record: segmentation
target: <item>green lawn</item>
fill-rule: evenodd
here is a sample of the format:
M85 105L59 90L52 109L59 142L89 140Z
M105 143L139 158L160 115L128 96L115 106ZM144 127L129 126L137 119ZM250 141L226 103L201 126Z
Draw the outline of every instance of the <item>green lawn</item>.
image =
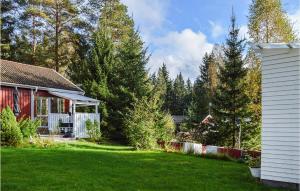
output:
M3 191L16 190L22 191L61 190L85 190L89 191L98 190L108 191L113 190L158 190L173 191L177 190L224 191L246 190L253 191L261 191L276 190L262 185L254 180L250 175L246 165L233 162L208 159L176 153L168 153L157 151L133 151L128 147L120 146L98 145L87 143L69 143L46 149L30 148L1 148L1 187Z

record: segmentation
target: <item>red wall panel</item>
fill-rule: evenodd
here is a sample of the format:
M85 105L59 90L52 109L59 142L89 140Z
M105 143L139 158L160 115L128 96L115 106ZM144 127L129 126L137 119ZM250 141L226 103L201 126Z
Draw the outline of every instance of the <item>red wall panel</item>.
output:
M18 88L19 96L19 105L21 112L19 116L17 118L19 119L23 117L30 117L31 94L30 89L28 89ZM13 96L14 88L12 87L5 87L1 86L0 91L0 112L5 108L8 106L12 109L13 109Z

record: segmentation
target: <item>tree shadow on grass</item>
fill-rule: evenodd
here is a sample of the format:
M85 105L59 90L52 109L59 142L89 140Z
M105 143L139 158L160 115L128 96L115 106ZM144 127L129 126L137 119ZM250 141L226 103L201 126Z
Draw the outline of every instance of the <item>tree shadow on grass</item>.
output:
M134 149L135 148L123 146L116 146L102 145L98 145L84 144L68 143L68 145L74 148L83 149L101 150L110 151L133 151Z

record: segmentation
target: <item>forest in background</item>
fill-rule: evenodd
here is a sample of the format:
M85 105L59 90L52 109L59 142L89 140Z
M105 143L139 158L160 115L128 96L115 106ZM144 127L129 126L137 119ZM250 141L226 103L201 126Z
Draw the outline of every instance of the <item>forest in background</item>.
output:
M186 119L179 130L193 132L193 140L206 144L224 145L252 149L260 149L261 113L261 63L250 47L246 47L246 39L239 39L238 19L232 12L231 24L226 41L214 46L212 52L207 52L199 66L199 77L192 83L190 79L186 81L180 72L175 79L170 79L167 66L162 63L156 63L163 66L154 74L149 74L147 68L149 57L147 47L135 26L133 18L128 14L127 7L118 0L88 0L82 1L72 0L3 0L1 8L1 58L18 62L52 68L69 78L81 87L87 95L102 101L99 107L101 114L101 129L107 138L119 140L141 147L152 147L157 140L172 140L174 129L170 115L186 115ZM248 21L249 34L251 43L290 42L297 40L293 27L282 7L280 0L252 0L249 8ZM209 113L213 116L213 125L200 123ZM242 128L241 135L241 143L238 143L240 125Z

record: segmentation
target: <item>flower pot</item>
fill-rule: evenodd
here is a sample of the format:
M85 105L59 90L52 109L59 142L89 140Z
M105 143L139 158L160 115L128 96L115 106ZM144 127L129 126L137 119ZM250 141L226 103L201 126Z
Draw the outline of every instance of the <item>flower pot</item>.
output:
M249 167L250 171L252 176L256 178L260 178L261 172L261 168L257 168Z

